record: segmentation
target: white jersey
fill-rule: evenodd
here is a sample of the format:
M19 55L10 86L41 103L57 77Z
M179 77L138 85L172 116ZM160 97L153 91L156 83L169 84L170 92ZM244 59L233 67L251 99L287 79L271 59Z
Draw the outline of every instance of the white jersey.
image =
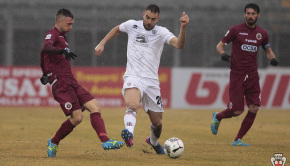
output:
M173 33L170 32L167 28L155 25L155 27L151 30L146 30L143 25L143 20L137 21L133 20L129 20L119 25L119 30L128 34L127 56L127 60L126 71L124 76L131 76L144 77L154 79L158 79L158 72L160 61L161 55L164 47L164 43L169 44L170 40L175 37Z

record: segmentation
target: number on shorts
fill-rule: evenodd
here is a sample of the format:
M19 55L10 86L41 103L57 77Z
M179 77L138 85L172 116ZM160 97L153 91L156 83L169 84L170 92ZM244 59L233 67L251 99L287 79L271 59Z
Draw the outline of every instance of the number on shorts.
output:
M157 104L158 105L160 105L161 109L163 107L162 104L162 100L161 96L156 96Z

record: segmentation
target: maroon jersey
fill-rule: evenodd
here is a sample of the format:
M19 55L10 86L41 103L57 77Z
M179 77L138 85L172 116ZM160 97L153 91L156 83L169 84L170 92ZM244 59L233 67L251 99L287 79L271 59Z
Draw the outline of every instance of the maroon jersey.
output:
M43 73L47 74L50 82L51 84L55 79L57 77L73 77L73 74L72 74L70 61L67 61L64 56L60 54L60 51L66 47L69 48L65 35L59 31L55 26L53 29L47 32L44 41L41 51L41 68Z
M243 74L247 74L255 72L257 72L257 55L258 49L261 44L264 50L268 44L269 46L269 40L267 32L262 28L257 25L253 28L249 28L246 23L242 23L244 24L235 25L231 27L223 38L222 42L228 45L231 41L232 43L231 64L230 69Z

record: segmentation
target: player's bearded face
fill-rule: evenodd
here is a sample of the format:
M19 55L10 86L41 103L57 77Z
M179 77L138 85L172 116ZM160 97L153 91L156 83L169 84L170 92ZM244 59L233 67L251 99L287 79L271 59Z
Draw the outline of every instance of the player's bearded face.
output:
M251 26L255 25L260 15L254 10L250 8L249 8L245 10L247 11L246 12L244 17L245 17L247 25Z
M148 10L144 12L143 15L143 23L144 27L146 30L150 30L153 29L157 22L158 22L159 18L160 18L158 13L153 13L149 10Z

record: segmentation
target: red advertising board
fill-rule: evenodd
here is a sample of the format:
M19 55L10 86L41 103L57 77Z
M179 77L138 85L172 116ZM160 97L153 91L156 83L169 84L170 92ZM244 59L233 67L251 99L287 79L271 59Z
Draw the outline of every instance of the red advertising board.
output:
M191 108L200 109L204 108L207 109L224 109L229 102L229 69L220 69L208 68L204 69L200 68L172 68L172 89L171 108L182 108L193 109ZM290 74L289 69L277 68L276 69L270 68L265 69L259 70L261 92L260 96L261 102L261 108L274 109L278 108L290 110Z
M58 103L54 99L52 95L50 85L42 85L39 80L42 74L40 67L0 67L0 106L58 106ZM82 86L86 89L97 99L101 106L110 107L116 107L125 106L121 92L123 83L123 75L125 71L125 67L73 67L73 72L75 77ZM164 68L159 71L161 91L164 107L170 107L170 89L171 73L169 68Z

